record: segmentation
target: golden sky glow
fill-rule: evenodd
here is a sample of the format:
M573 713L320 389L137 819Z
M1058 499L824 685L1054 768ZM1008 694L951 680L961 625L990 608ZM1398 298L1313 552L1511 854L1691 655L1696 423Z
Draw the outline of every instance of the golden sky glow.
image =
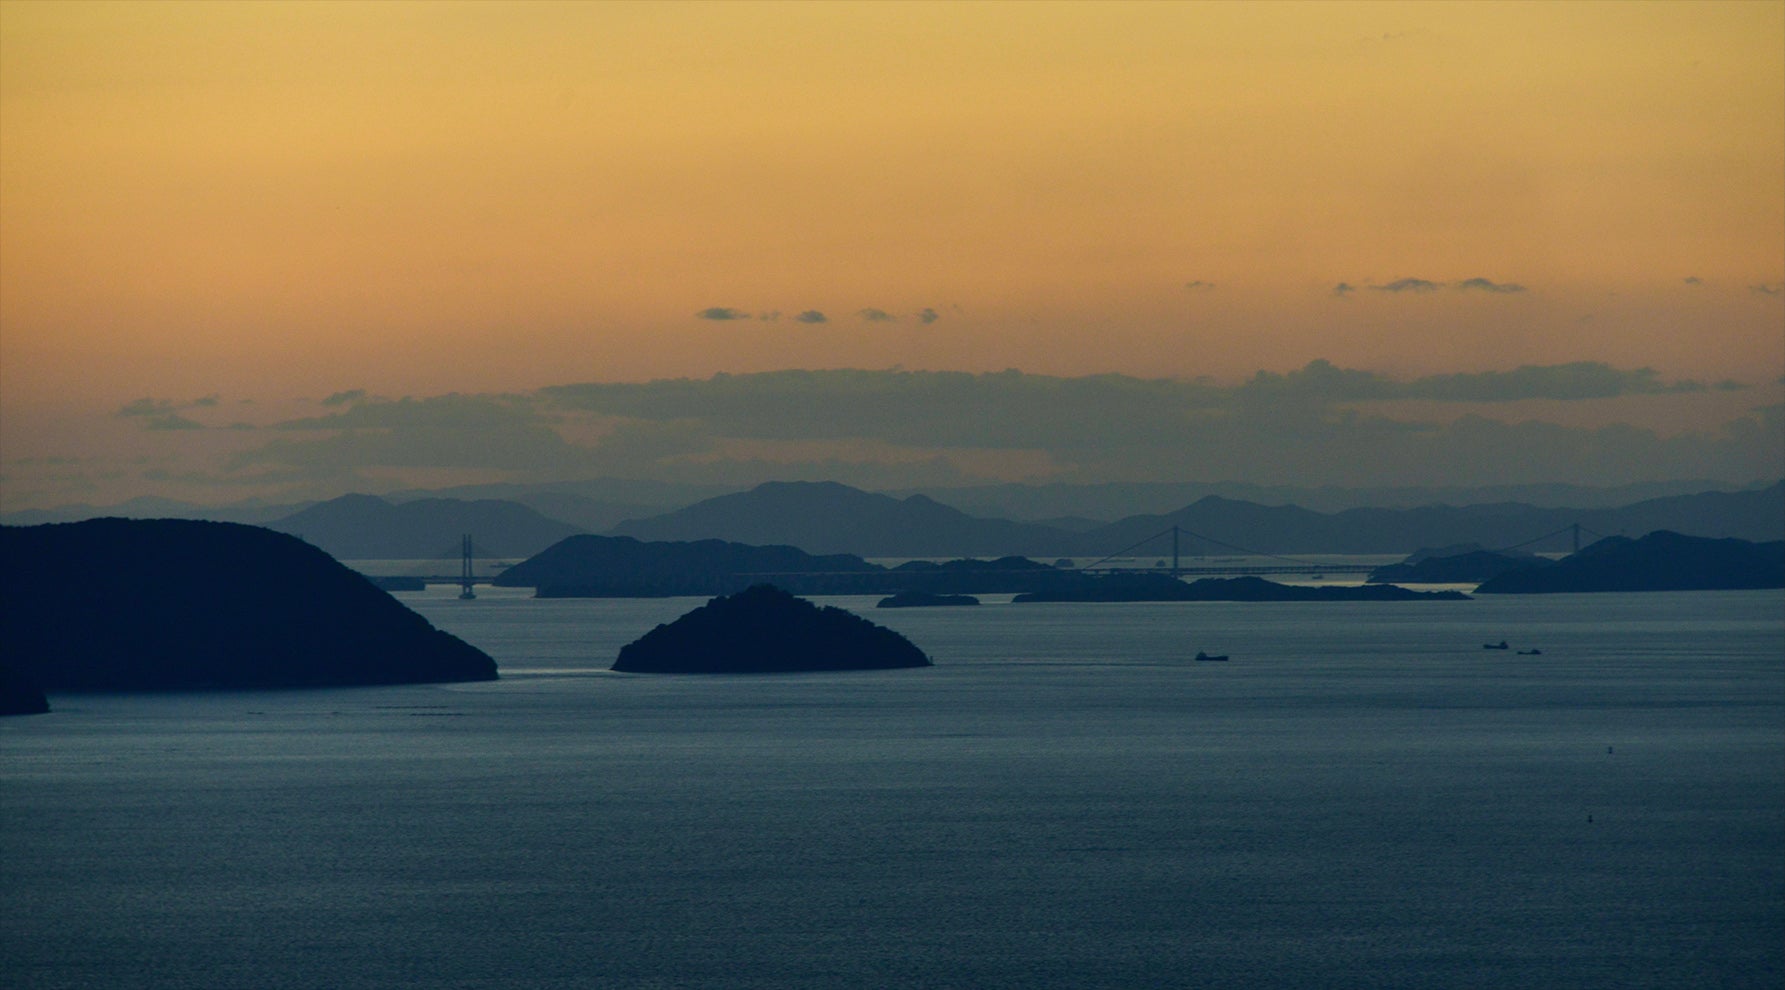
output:
M0 385L11 408L165 395L282 398L363 386L388 393L470 391L796 367L918 368L1234 378L1324 359L1410 375L1590 359L1684 376L1772 381L1785 366L1785 3L1449 4L1442 3L948 4L906 3L41 3L0 1ZM712 307L750 319L700 319Z

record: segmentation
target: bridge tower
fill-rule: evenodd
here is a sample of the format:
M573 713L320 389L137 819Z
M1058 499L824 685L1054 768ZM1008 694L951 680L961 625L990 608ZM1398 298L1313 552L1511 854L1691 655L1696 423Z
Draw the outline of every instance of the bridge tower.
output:
M472 538L468 533L461 537L461 592L459 596L460 600L470 600L476 597L473 588L473 547Z
M1172 526L1172 558L1171 575L1174 580L1181 577L1179 553L1179 528L1176 524Z
M1580 535L1581 525L1577 522L1571 525L1572 537L1572 553L1578 553L1580 549Z

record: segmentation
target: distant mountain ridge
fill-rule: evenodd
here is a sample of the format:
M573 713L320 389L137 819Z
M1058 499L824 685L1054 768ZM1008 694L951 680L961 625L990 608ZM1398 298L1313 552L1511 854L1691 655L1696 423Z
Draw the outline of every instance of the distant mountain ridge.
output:
M1225 556L1245 550L1269 553L1407 553L1418 547L1471 543L1490 549L1509 549L1579 522L1584 538L1661 530L1762 542L1785 538L1785 481L1763 488L1664 495L1613 507L1544 507L1521 502L1353 508L1330 512L1210 494L1172 511L1131 515L1106 523L1082 514L1038 523L970 513L920 493L899 498L829 482L771 482L743 492L731 492L655 515L635 516L642 502L607 500L584 492L665 500L671 487L611 485L478 486L454 491L505 492L508 497L471 499L357 495L286 507L248 504L211 510L161 499L139 499L108 509L81 507L4 514L9 525L113 515L248 522L299 535L342 559L427 559L446 555L467 532L488 556L524 558L571 534L604 532L650 540L686 541L715 539L752 545L787 545L813 553L846 553L869 557L1098 557L1132 548L1136 555L1167 556L1169 538L1133 546L1178 526L1182 556ZM1140 491L1155 499L1192 486L1033 486L1031 506L1065 507L1085 489L1111 488L1096 505L1110 507ZM1572 548L1560 538L1527 549L1552 553ZM978 489L959 489L963 499ZM998 486L1007 493L1023 486Z
M460 537L470 534L483 555L503 557L527 557L581 530L513 502L494 500L423 499L394 504L376 496L350 494L306 508L284 518L264 523L266 528L300 537L340 559L424 559L457 555Z
M865 557L986 556L1098 556L1132 550L1149 555L1169 555L1170 540L1156 538L1178 526L1181 555L1223 556L1241 552L1370 554L1410 552L1420 547L1468 543L1505 550L1581 524L1587 537L1666 529L1700 536L1765 541L1785 538L1785 481L1764 489L1661 497L1611 509L1546 508L1517 503L1407 508L1357 508L1331 513L1207 496L1172 513L1133 516L1102 526L1078 531L971 516L920 495L895 500L833 483L769 483L747 492L721 496L664 515L617 525L613 533L651 540L724 540L741 543L789 545L814 553L854 553ZM1570 550L1566 537L1554 537L1536 551Z
M919 494L898 499L831 482L770 482L741 493L716 497L661 516L626 522L614 527L611 534L655 541L718 539L753 545L791 545L815 554L847 553L867 557L1054 555L1072 545L1073 537L1062 530L1040 525L974 517Z

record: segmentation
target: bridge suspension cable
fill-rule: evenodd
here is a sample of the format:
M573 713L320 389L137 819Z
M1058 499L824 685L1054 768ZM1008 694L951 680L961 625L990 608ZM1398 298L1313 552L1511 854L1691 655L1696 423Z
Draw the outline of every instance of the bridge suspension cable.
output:
M1579 535L1584 532L1598 539L1605 539L1607 534L1602 534L1575 523L1538 537L1515 544L1497 549L1491 552L1502 553L1523 548L1563 534L1572 532L1574 536L1573 548L1577 553L1579 549Z
M1236 553L1279 561L1289 564L1319 568L1330 566L1314 561L1246 548L1209 537L1177 526L1173 526L1145 538L1078 569L1092 570L1113 559L1120 557L1167 535L1174 535L1174 570L1175 566L1175 537L1181 534ZM1575 523L1537 537L1492 551L1498 553L1520 549L1568 533L1574 533L1574 550L1579 551L1579 536L1584 533L1600 540L1607 536Z
M1322 567L1321 563L1242 547L1224 542L1177 526L1172 526L1078 569L1089 570L1167 535L1182 534L1231 551L1245 555L1263 557L1291 564L1308 566L1318 568Z

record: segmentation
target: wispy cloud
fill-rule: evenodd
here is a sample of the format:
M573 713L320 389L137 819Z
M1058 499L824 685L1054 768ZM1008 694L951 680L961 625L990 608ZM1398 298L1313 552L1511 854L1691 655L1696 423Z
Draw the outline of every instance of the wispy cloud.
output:
M1426 293L1434 291L1441 287L1438 283L1418 278L1407 277L1399 279L1385 284L1368 286L1371 290L1393 293Z
M776 322L783 318L781 310L769 310L753 314L737 307L711 307L695 313L696 318L713 321L730 321L753 320L764 322ZM897 313L877 307L864 307L854 311L854 315L865 322L896 322L901 318ZM830 316L823 311L809 308L787 318L795 322L812 325L832 322ZM931 324L942 318L940 312L933 307L925 307L910 315L923 324Z
M776 478L826 479L881 486L1013 477L1060 481L1155 480L1195 475L1256 481L1364 485L1564 480L1598 484L1640 477L1763 477L1785 471L1785 449L1776 443L1784 411L1758 411L1726 430L1667 438L1628 425L1595 430L1501 420L1494 407L1529 400L1575 400L1693 393L1741 386L1667 380L1651 369L1623 369L1592 362L1405 378L1317 361L1287 373L1262 372L1239 384L1108 375L1065 378L1016 372L786 371L632 383L588 381L521 394L453 394L389 399L346 392L315 416L285 420L231 445L232 459L218 461L219 481L288 478L292 489L359 488L400 478L533 481L581 477L645 478L711 484L749 484ZM143 398L124 407L138 422L179 416L176 402ZM1432 414L1432 402L1456 403L1461 417Z
M1752 292L1759 294L1770 296L1778 296L1785 295L1785 283L1775 282L1776 283L1756 284L1749 287Z
M680 423L712 435L715 452L734 442L777 445L869 444L910 457L937 451L965 464L989 451L1022 452L1056 466L1058 479L1092 480L1197 474L1252 478L1262 471L1285 481L1381 485L1465 478L1476 484L1512 478L1606 483L1645 471L1684 476L1765 476L1781 458L1758 422L1725 435L1665 438L1633 427L1580 429L1550 424L1501 422L1486 413L1493 405L1534 399L1577 400L1706 391L1700 382L1664 380L1651 369L1625 370L1591 362L1401 380L1320 360L1288 374L1261 373L1240 386L1110 375L1068 379L1008 372L992 374L885 371L780 372L637 384L589 383L546 389L540 398L559 408L652 422ZM1391 415L1395 402L1469 403L1484 408L1449 424ZM783 462L782 477L806 471Z
M172 411L177 408L171 400L149 398L145 397L134 400L117 410L114 415L121 418L138 417L157 415Z
M1467 403L1499 403L1541 399L1573 401L1624 396L1703 392L1709 387L1695 380L1664 381L1653 368L1626 370L1597 362L1578 362L1547 366L1522 366L1512 370L1433 375L1402 381L1374 372L1336 367L1326 360L1317 360L1289 373L1258 372L1239 392L1253 401L1330 403L1422 400ZM1733 382L1723 382L1717 388L1743 387Z
M138 420L144 430L156 431L199 430L208 428L204 424L180 414L182 410L216 407L221 399L213 395L178 404L171 400L144 397L134 400L117 410L113 415L118 418Z
M1474 277L1454 282L1440 282L1421 278L1407 277L1380 284L1371 283L1366 286L1370 290L1393 294L1428 294L1447 288L1459 291L1473 291L1505 295L1526 292L1528 287L1519 283L1498 282L1482 277ZM1335 296L1344 297L1355 291L1358 287L1347 282L1339 282L1332 291Z
M279 422L270 427L281 436L263 446L236 455L230 463L232 469L279 467L315 472L350 472L378 468L483 469L514 471L578 470L589 466L589 450L566 441L532 397L513 395L454 395L360 400L336 413Z
M1688 276L1682 280L1684 284L1688 285L1697 286L1703 284L1703 280L1697 276Z
M1507 294L1518 293L1526 291L1526 286L1514 283L1497 283L1485 278L1476 277L1457 282L1455 287L1460 290L1475 290L1498 294Z
M1201 280L1196 280L1185 283L1184 287L1187 291L1196 292L1210 291L1216 288L1215 283Z

